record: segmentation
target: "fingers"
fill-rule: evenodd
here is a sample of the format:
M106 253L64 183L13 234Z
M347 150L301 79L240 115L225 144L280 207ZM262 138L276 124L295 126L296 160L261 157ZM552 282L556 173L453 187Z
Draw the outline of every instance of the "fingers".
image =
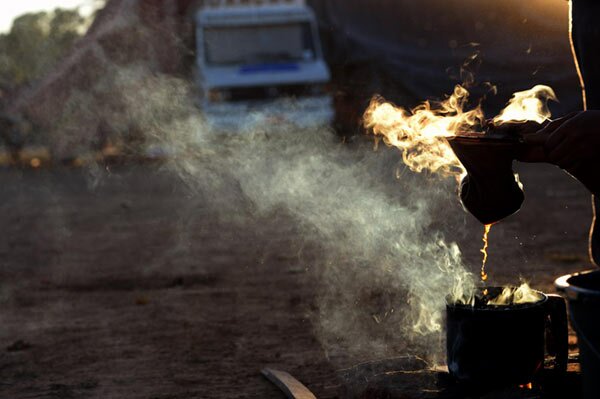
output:
M564 169L570 169L580 162L586 151L587 142L582 139L581 131L582 127L579 121L582 118L571 118L562 124L549 134L546 142L545 147L549 162L553 163Z
M526 144L533 145L545 145L550 135L568 121L579 114L579 112L572 112L562 117L548 122L545 126L534 133L524 135L523 139Z
M551 146L547 143L552 134L573 118L579 114L579 112L572 112L562 117L544 124L546 125L535 133L525 134L523 138L525 146L518 156L517 160L524 162L548 162L548 148L553 148L561 143L565 137L561 134L556 135Z
M575 131L572 129L573 123L573 119L569 119L552 131L547 133L547 139L545 145L546 148L549 153L553 151L559 147L563 145L563 142L571 142L574 135L568 133L572 133Z
M553 148L559 145L561 141L565 139L565 136L562 134L554 134L558 131L566 124L573 120L577 116L581 113L579 112L572 112L563 117L554 120L550 122L543 128L538 131L532 139L535 142L539 144L544 144L546 148Z
M538 132L536 133L548 134L552 133L554 131L566 122L573 118L581 113L581 111L576 111L568 114L564 116L551 121L545 125L542 129L538 130Z
M576 141L576 135L572 134L577 121L577 116L581 114L580 112L573 112L562 117L547 123L545 127L532 134L525 135L523 139L526 145L526 150L523 151L522 156L520 160L526 162L550 162L564 168L568 168L577 162L577 151L573 151L578 144Z
M580 156L582 155L578 143L575 143L571 140L563 140L560 144L549 151L547 151L548 161L559 166L564 169L569 169L580 162L582 157Z
M586 185L591 191L596 187L600 158L600 111L585 111L570 114L564 117L551 122L536 133L524 136L525 145L523 152L524 161L534 162L540 159L539 147L543 148L546 157L544 161L557 165L571 174Z

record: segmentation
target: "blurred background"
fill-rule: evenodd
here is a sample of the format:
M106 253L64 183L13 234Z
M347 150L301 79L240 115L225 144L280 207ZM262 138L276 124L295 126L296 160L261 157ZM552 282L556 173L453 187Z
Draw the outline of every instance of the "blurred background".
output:
M505 1L494 4L466 1L450 5L432 1L421 4L399 1L308 2L306 12L266 16L264 22L246 30L251 15L235 17L235 11L201 11L221 2L178 1L172 4L152 1L137 5L119 1L109 2L98 1L74 2L21 2L17 5L4 5L0 81L1 107L4 124L19 124L9 141L46 145L54 157L74 158L78 151L87 152L92 142L101 147L108 141L133 140L140 121L127 120L119 93L150 75L181 78L195 83L190 89L196 92L199 108L222 124L236 125L223 119L223 113L231 114L231 120L257 110L256 100L312 97L314 104L298 101L294 103L317 122L329 123L343 137L359 133L361 115L373 94L377 93L402 106L411 107L423 99L440 99L465 78L463 67L465 61L479 84L472 94L474 104L488 94L483 106L490 115L497 113L514 92L542 83L556 89L560 102L552 105L556 114L580 107L579 93L568 41L568 3L556 0L538 0L522 4ZM250 49L259 55L258 59L244 60L244 48L251 42L258 43L260 34L267 47ZM276 46L299 46L290 59L277 59L282 53ZM281 80L277 68L294 68L301 64L301 68ZM231 68L260 63L260 67L231 74ZM74 103L83 102L94 109L93 116ZM11 17L28 9L32 11L11 21ZM122 79L107 79L126 73L133 75ZM489 86L497 88L497 94L489 95ZM234 23L227 22L232 16L240 19ZM295 34L301 41L294 45ZM478 59L467 62L474 54Z
M581 108L581 93L568 39L568 2L561 0L420 0L231 0L103 0L37 1L0 4L0 226L5 237L0 242L0 397L204 398L281 397L257 372L266 365L290 371L322 398L348 397L348 368L365 361L415 354L432 365L443 364L443 297L457 282L472 279L481 266L481 225L460 207L454 179L408 171L398 150L379 145L362 125L362 114L375 94L409 109L426 100L442 100L459 83L468 83L471 107L481 103L488 117L496 115L514 93L542 83L553 87L560 101L549 104L555 117ZM490 238L489 272L492 283L515 284L522 280L550 293L554 277L587 267L587 232L591 216L588 192L569 176L548 165L516 165L528 199L521 211L493 228Z

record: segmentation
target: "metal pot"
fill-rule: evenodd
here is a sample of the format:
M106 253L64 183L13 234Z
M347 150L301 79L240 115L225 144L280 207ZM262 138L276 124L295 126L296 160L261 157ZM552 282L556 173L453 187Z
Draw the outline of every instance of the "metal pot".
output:
M450 374L462 384L490 388L531 383L544 366L545 350L555 355L555 371L566 372L568 344L568 335L565 302L563 298L538 292L542 299L534 303L503 306L473 306L447 302L447 361ZM503 287L492 287L488 289L492 295L499 294Z
M594 270L560 277L555 282L556 287L567 297L568 301L571 324L578 335L578 344L580 351L580 358L583 377L583 391L585 399L600 399L600 279L600 271Z

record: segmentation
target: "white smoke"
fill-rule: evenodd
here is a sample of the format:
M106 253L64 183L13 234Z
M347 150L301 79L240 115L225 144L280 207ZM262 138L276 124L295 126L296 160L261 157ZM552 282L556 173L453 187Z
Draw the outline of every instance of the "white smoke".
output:
M339 354L356 359L412 354L424 356L434 361L440 360L445 296L456 290L467 289L473 285L473 278L463 265L459 248L446 238L462 223L454 179L443 180L433 176L415 175L399 166L399 153L384 147L376 151L366 138L351 144L342 144L329 129L298 130L291 127L259 128L233 135L220 135L208 128L193 102L193 94L187 82L171 77L153 75L141 69L119 70L108 86L96 90L111 93L123 109L117 114L107 106L102 112L118 130L134 123L146 134L145 146L158 145L171 155L167 167L192 189L203 196L208 206L251 226L253 218L279 214L282 223L293 223L302 234L301 241L318 249L317 259L298 260L302 269L309 269L319 283L316 310L310 316L323 347L333 357ZM396 178L398 168L402 173Z

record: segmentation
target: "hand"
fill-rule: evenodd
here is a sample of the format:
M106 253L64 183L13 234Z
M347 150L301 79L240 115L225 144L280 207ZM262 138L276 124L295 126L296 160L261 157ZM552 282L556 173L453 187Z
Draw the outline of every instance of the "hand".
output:
M595 194L600 190L600 111L590 110L570 114L564 117L553 121L536 133L524 137L525 142L535 151L531 150L523 160L531 162L547 162L557 165L571 174L579 180Z
M517 152L516 160L523 162L534 163L549 162L548 155L545 147L548 139L548 132L552 131L579 113L580 112L573 112L565 116L548 122L544 122L543 128L534 130L529 130L522 135L523 143L524 143Z

